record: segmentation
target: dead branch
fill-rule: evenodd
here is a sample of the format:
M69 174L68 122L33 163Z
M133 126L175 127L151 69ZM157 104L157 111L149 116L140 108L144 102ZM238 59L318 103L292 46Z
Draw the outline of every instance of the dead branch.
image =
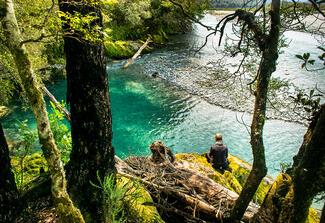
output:
M47 95L52 103L54 103L55 107L62 113L63 113L65 117L69 122L71 121L71 117L70 112L57 101L53 94L51 94L49 90L44 86L42 88L43 92Z
M132 58L127 61L127 63L122 67L125 68L126 68L133 63L134 63L134 62L141 53L148 45L151 42L150 37L148 37L144 44L143 44L133 56Z

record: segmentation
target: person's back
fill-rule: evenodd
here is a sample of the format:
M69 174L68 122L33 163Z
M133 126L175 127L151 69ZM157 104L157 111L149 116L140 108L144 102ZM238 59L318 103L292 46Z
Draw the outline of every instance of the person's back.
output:
M224 170L228 169L228 160L227 162L228 154L228 149L222 142L222 138L221 134L216 134L215 139L216 139L216 143L213 145L212 145L210 150L209 157L211 163L214 168L223 172Z
M226 146L221 143L218 142L213 145L212 145L210 150L210 154L209 154L212 160L213 165L218 166L225 166L223 165L227 164L228 150Z

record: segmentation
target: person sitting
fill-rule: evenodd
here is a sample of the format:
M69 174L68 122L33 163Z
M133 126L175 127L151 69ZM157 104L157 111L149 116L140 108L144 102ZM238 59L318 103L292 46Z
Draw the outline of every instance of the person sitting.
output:
M154 142L150 145L150 149L152 153L151 161L157 164L163 163L167 161L168 162L173 163L175 160L175 156L172 152L172 150L163 144L162 141L159 140Z
M218 132L215 136L216 143L210 147L210 152L207 156L208 161L212 164L213 168L222 173L224 173L225 170L231 171L230 167L229 169L229 164L227 159L228 157L228 148L223 144L222 139L222 135L219 133Z

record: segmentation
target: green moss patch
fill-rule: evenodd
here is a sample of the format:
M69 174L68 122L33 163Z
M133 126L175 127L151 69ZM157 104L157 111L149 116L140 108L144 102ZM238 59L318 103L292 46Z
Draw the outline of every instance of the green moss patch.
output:
M152 206L144 205L144 203L153 203L153 201L150 195L146 190L144 187L139 184L124 177L118 177L117 184L118 187L128 187L130 188L127 193L125 198L126 200L125 206L127 207L128 215L133 219L137 219L139 223L140 222L147 223L164 223L164 222L161 218L156 208L157 207Z
M106 54L109 58L120 59L131 58L136 52L141 45L142 44L130 41L111 41L107 40L104 44L105 46L105 50Z
M15 175L16 181L18 185L19 186L23 186L23 185L28 183L40 175L40 171L42 167L44 169L42 170L47 170L47 164L45 159L40 152L36 152L23 158L15 156L11 158L11 162Z
M197 163L189 168L194 169L202 173L207 175L216 182L233 191L239 194L240 193L245 182L250 172L251 166L250 164L242 160L237 157L230 155L228 156L229 165L232 170L232 172L227 171L223 174L217 171L212 167L210 163L207 162L205 155L195 154L193 153L188 154L177 154L176 157L179 160L184 160L191 163ZM265 178L260 185L254 197L254 201L261 205L264 198L269 190L271 186L272 180L269 178Z

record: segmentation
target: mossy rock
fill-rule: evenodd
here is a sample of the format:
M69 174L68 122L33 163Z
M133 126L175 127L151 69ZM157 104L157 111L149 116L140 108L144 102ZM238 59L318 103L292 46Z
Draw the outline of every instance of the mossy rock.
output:
M224 175L218 172L219 171L214 170L210 163L207 162L205 155L202 155L194 153L183 153L179 154L176 154L176 159L179 161L184 160L194 164L188 167L191 169L193 169L207 175L216 182L224 186L229 189L234 191L239 194L250 172L251 168L250 164L230 154L228 158L230 168L232 169L232 172L225 171ZM268 176L263 179L263 180L259 186L253 198L256 203L261 204L272 186L274 179ZM305 223L316 223L320 220L318 215L314 208L310 208L308 217Z
M216 182L235 192L239 194L240 193L245 182L250 172L251 166L250 164L242 160L237 157L230 155L228 156L229 165L232 170L232 172L227 171L223 174L217 171L212 167L210 163L207 162L205 155L203 155L192 153L187 154L176 154L176 158L179 160L184 160L198 164L192 168L202 173L207 175ZM254 201L261 204L265 196L270 188L273 181L269 176L263 180L258 189L254 197Z
M188 153L190 154L176 154L176 159L179 160L184 160L192 164L194 164L188 167L189 168L198 171L203 174L207 175L208 177L212 179L216 182L231 190L237 192L235 193L239 193L242 189L240 182L236 179L235 175L228 171L227 171L223 174L217 171L212 167L210 163L208 163L205 156L203 155L192 153Z
M130 215L131 219L136 219L138 223L139 222L146 223L164 223L164 222L161 218L156 208L157 207L152 206L144 205L144 203L153 203L153 201L150 195L143 186L127 178L118 176L117 185L119 187L129 186L131 188L127 193L126 200L127 200L126 204L125 204L128 210L128 215Z

